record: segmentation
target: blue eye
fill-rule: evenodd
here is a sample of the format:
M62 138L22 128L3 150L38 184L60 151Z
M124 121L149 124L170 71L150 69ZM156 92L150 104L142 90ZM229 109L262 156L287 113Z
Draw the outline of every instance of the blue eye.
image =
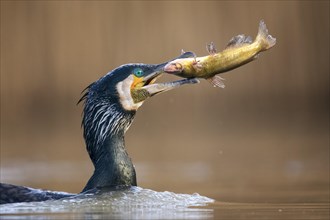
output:
M136 68L136 70L135 68L133 72L136 77L140 77L143 76L143 70L140 68Z

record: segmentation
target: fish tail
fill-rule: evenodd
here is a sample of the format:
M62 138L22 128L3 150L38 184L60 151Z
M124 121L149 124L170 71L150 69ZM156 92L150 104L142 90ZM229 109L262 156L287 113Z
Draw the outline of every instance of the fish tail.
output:
M269 33L268 35L268 30L264 21L262 19L259 24L259 28L257 38L256 36L256 40L261 46L262 50L267 50L274 46L276 43L276 38L272 37Z

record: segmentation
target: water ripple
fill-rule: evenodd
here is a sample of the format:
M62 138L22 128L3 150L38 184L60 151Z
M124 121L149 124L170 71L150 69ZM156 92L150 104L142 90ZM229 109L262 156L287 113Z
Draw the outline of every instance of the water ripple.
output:
M215 201L214 200L200 195L196 193L192 194L179 194L171 192L159 192L148 189L144 189L140 187L130 187L129 189L125 189L113 191L109 191L99 190L92 193L88 193L69 198L54 201L36 202L25 203L7 204L0 206L0 214L10 218L17 214L28 216L34 219L46 217L51 220L53 216L55 219L63 218L106 218L133 219L179 219L192 218L196 219L212 217L212 210L205 208L199 208Z

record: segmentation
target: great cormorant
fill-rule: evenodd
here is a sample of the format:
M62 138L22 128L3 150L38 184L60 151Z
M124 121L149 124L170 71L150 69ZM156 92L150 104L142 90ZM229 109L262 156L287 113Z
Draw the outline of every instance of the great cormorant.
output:
M83 119L82 122L83 132L87 150L95 168L93 174L82 191L82 193L97 188L107 187L114 188L122 186L136 186L137 184L135 169L125 149L124 135L131 124L137 110L147 98L159 93L164 92L188 83L197 83L198 79L185 79L173 82L154 84L156 78L163 73L163 68L168 62L156 65L138 64L128 64L118 67L87 87L82 97L79 102L84 101ZM0 204L20 202L43 201L53 199L58 199L75 195L70 193L46 191L42 190L8 184L0 183ZM195 54L188 52L181 55L180 57L190 57Z

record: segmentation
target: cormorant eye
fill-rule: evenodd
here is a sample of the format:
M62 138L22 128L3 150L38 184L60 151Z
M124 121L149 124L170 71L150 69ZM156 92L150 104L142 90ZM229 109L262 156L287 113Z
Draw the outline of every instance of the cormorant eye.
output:
M136 68L136 70L135 68L133 72L136 77L140 77L143 76L143 72L144 73L142 69L140 68Z

